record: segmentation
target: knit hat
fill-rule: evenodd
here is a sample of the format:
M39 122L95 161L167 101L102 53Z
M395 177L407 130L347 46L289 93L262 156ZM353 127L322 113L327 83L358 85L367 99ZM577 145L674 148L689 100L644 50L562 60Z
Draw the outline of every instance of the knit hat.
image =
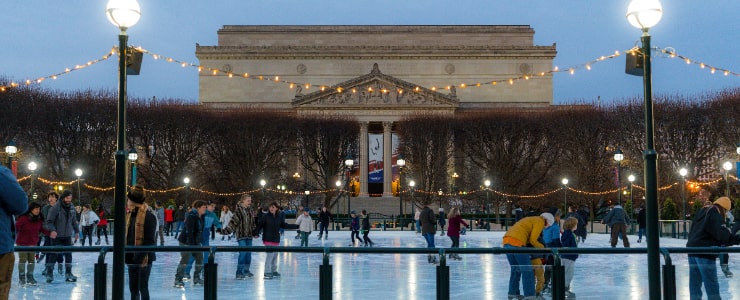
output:
M142 187L138 185L132 187L128 193L127 197L132 201L138 204L140 204L144 203L145 199L145 195L143 187Z
M304 207L303 211L308 212L310 212L310 208L306 207Z
M357 213L353 210L349 213L351 214L355 214Z
M72 192L69 190L64 190L61 195L59 199L62 200L67 197L72 195Z
M714 201L714 204L716 204L722 207L726 210L730 210L731 208L731 202L729 198L727 197L721 197Z
M553 215L550 213L545 212L547 213L542 213L540 216L544 218L546 220L547 226L549 226L553 224L555 220L554 219Z

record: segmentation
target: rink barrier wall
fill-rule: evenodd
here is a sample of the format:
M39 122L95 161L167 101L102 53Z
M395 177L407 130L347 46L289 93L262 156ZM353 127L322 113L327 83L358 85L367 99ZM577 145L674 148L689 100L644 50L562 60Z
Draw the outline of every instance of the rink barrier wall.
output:
M560 254L647 254L647 248L505 248L501 247L485 248L406 248L394 247L372 248L340 247L244 246L126 246L126 251L165 252L210 252L209 258L204 267L205 273L204 300L217 300L217 271L218 265L215 261L216 252L278 252L301 253L322 253L322 263L319 268L319 279L320 299L325 300L332 299L332 266L330 262L331 254L336 253L363 254L424 254L439 255L439 264L436 268L436 287L438 300L450 300L449 268L446 261L447 254L490 254L494 255L517 254L552 254L554 258L552 284L552 299L565 299L564 270L560 260ZM107 299L107 267L105 256L113 251L113 246L92 246L86 247L64 246L15 246L15 252L99 252L98 260L94 269L94 299L98 300ZM671 254L707 254L740 253L739 247L669 247L659 249L663 256L662 277L649 279L661 281L663 300L676 300L675 267L672 262Z

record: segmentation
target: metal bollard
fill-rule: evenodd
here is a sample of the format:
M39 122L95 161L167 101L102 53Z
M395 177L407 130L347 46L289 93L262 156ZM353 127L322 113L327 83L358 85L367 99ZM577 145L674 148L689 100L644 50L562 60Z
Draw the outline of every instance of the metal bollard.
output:
M107 271L107 264L103 261L105 261L105 257L108 247L103 247L99 255L98 262L94 266L94 300L104 300L108 298L106 294L107 290L107 277L106 279Z
M446 265L446 257L444 249L440 249L439 253L440 261L440 265L436 267L436 275L437 287L436 292L438 300L450 300L449 277L449 266Z
M218 300L217 293L217 270L218 264L215 263L215 258L216 248L211 246L209 257L204 269L205 276L204 297L205 300Z
M554 260L552 268L551 287L552 295L552 299L565 299L565 279L564 268L561 263L561 259L557 249L552 249Z
M672 260L669 253L666 248L661 248L660 250L664 257L665 264L663 266L663 292L664 300L676 300L676 288L675 269L675 265L672 264Z
M319 277L320 285L320 300L332 300L332 266L329 262L329 248L324 248L323 261L322 265L320 265L320 279Z

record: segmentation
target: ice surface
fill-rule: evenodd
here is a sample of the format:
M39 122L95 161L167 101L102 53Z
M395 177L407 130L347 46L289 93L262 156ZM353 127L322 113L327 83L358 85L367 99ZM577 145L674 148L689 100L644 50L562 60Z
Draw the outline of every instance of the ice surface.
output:
M333 276L333 299L434 299L436 295L436 266L428 263L425 254L332 254ZM235 280L237 252L216 254L218 266L218 299L319 299L319 267L322 261L321 254L293 253L280 253L278 267L282 275L280 279L266 280L262 278L265 253L253 253L250 271L256 276L247 280ZM620 254L598 255L580 255L576 262L575 273L571 289L580 299L648 299L648 274L645 254ZM450 294L452 299L506 299L508 287L509 265L504 255L476 254L465 254L462 261L447 260L450 267ZM55 274L55 281L49 285L42 280L42 264L37 265L35 276L39 283L38 287L19 287L16 265L10 299L93 299L93 269L98 257L98 253L73 253L73 273L79 277L77 283L65 283L62 275ZM157 253L149 285L152 299L203 299L204 288L187 281L185 289L172 288L176 266L180 258L179 253ZM374 231L369 235L377 247L426 247L425 239L412 231ZM500 247L503 232L470 231L461 237L461 247ZM688 299L688 262L685 254L672 254L672 258L676 268L677 299ZM326 246L347 247L350 242L350 233L346 231L331 231L328 240L318 241L316 231L310 237L310 246ZM723 299L740 299L740 285L719 273L719 280ZM609 237L605 234L589 234L588 239L578 247L609 247ZM295 246L301 245L294 232L287 231L280 245ZM683 247L686 240L667 238L661 238L661 247ZM236 246L236 240L223 241L218 233L210 245L223 245ZM448 237L436 235L436 247L449 247L451 243ZM109 298L111 288L112 254L107 254ZM637 244L635 235L629 236L632 247L646 247L645 241ZM166 237L166 245L178 245L172 237ZM261 240L255 239L254 246L262 246ZM730 263L732 269L734 259L731 254ZM128 300L129 294L126 289L125 294Z

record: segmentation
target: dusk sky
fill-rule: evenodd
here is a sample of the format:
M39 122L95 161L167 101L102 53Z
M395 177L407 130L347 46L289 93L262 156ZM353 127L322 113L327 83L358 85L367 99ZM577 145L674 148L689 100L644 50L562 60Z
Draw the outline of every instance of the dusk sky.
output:
M140 22L128 30L129 44L140 46L154 53L198 65L194 45L211 46L217 44L217 30L224 25L529 25L535 29L535 45L557 45L557 55L553 62L560 70L576 67L574 76L565 72L554 74L554 103L595 103L598 96L604 104L631 97L642 97L642 79L624 73L624 56L590 65L590 72L583 67L585 63L639 45L640 30L631 26L624 16L630 0L586 1L558 1L548 0L526 1L353 0L329 1L259 1L237 0L198 1L192 0L139 0L142 12ZM107 20L104 12L107 0L26 0L4 2L0 15L0 77L18 82L48 76L102 57L118 44L118 29ZM663 0L663 19L650 31L653 47L672 48L679 54L698 62L732 72L727 77L719 70L711 75L709 67L703 69L697 64L689 64L677 58L653 57L653 88L655 95L691 95L740 87L740 0ZM198 97L198 70L145 56L140 76L129 76L128 92L131 97L178 98L196 102ZM117 55L110 59L39 84L44 88L67 91L94 89L117 90ZM278 89L288 88L284 85L264 82Z

